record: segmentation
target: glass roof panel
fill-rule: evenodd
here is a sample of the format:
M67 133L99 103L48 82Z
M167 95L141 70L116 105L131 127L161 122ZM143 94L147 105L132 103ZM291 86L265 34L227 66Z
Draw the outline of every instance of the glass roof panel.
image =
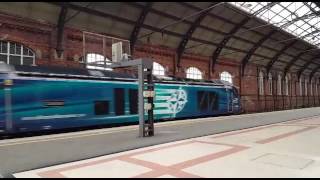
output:
M301 36L305 35L302 33L306 32L301 28L297 28L296 31L296 33L299 35L303 35Z
M284 18L278 15L274 16L271 20L271 22L272 22L276 23L281 22L285 19Z
M283 7L277 4L278 5L273 6L270 10L276 13L280 13L283 9Z
M309 24L319 26L319 22L320 18L318 17L314 17L316 18L309 19L308 22Z
M256 12L254 11L257 11L263 7L265 6L262 5L257 3L256 6L255 5L252 9L252 11Z
M315 36L320 35L317 31L320 30L320 17L316 14L319 12L320 14L320 9L315 3L311 2L231 2L229 3L254 15L257 11L261 13L256 16L294 35L299 37L312 44L319 46L319 38ZM263 9L263 11L260 10Z
M305 23L304 21L300 21L300 22L299 24L299 20L296 24L297 26L305 30L309 29L311 26L310 25Z
M302 6L295 12L298 16L299 17L300 17L306 14L309 14L310 10L307 6L304 5Z
M280 15L284 18L288 17L291 13L288 11L288 10L284 9L282 10Z

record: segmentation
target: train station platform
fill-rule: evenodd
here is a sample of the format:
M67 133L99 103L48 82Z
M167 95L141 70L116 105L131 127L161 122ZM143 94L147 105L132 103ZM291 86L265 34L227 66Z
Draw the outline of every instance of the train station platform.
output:
M6 177L95 177L226 177L319 177L320 143L317 139L320 133L320 108L301 109L263 113L229 116L188 120L157 123L155 127L156 132L154 137L138 138L138 126L129 126L116 128L102 129L18 139L0 140L0 172Z
M318 138L320 135L320 115L319 117L307 118L289 122L281 123L243 130L173 142L114 154L91 159L36 170L18 173L13 176L18 177L28 178L32 177L37 178L41 177L46 178L101 178L105 177L144 178L168 177L172 178L213 177L271 177L275 178L280 177L320 177L320 142Z

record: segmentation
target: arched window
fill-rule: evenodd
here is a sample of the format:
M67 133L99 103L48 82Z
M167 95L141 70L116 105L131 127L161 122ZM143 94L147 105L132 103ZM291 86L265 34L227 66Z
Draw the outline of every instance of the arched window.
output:
M302 77L300 77L299 84L299 88L300 96L304 95L303 94L302 82L302 80L303 82Z
M289 77L290 76L286 75L285 80L285 95L288 96L289 96Z
M259 76L259 95L264 95L264 75L262 71L260 71Z
M19 65L35 65L35 53L30 49L20 44L12 42L0 41L0 61L2 61L8 64Z
M155 75L164 76L165 74L165 68L163 66L156 62L153 62L153 74Z
M316 80L315 87L315 92L316 94L314 95L319 96L318 89L318 82Z
M282 77L279 73L278 78L278 95L282 95Z
M88 53L86 56L86 61L87 65L85 66L89 69L93 69L106 70L112 71L112 68L105 68L104 65L106 62L106 65L110 65L111 64L109 59L104 57L103 55L94 53Z
M313 96L313 80L311 80L310 85L310 96Z
M194 67L189 67L186 72L186 77L190 79L202 79L202 73L198 68Z
M268 78L268 82L269 86L268 84L269 90L269 95L272 95L273 93L273 84L272 75L273 74L269 73Z
M228 82L232 84L232 77L230 73L225 71L220 74L220 79Z
M305 96L308 96L308 87L307 78L305 78Z

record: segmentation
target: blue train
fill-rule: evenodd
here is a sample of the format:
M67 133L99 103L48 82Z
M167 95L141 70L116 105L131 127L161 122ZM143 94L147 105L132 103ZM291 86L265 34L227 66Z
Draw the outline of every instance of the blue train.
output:
M122 74L110 71L101 71L97 70L26 66L14 65L0 64L0 77L2 84L0 91L0 133L5 134L14 134L24 132L29 132L58 129L84 127L100 125L129 123L138 122L138 86L136 77ZM156 94L154 102L155 107L154 112L155 121L160 120L222 115L240 113L241 109L239 96L236 88L226 82L218 80L212 81L186 81L183 79L159 80L155 79L155 90Z

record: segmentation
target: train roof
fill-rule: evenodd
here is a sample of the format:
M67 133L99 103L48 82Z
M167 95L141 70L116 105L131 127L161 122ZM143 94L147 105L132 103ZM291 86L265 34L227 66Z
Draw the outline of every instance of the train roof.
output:
M8 65L4 63L0 63L0 73L7 73L11 72L23 76L33 76L50 77L63 78L86 79L110 80L129 81L137 81L137 74L129 74L116 72L108 70L87 69L83 68L56 67L52 66L36 66L14 65ZM191 79L174 77L170 76L154 76L154 82L187 84L219 86L233 86L231 83L224 81L216 79L217 80L195 80Z

